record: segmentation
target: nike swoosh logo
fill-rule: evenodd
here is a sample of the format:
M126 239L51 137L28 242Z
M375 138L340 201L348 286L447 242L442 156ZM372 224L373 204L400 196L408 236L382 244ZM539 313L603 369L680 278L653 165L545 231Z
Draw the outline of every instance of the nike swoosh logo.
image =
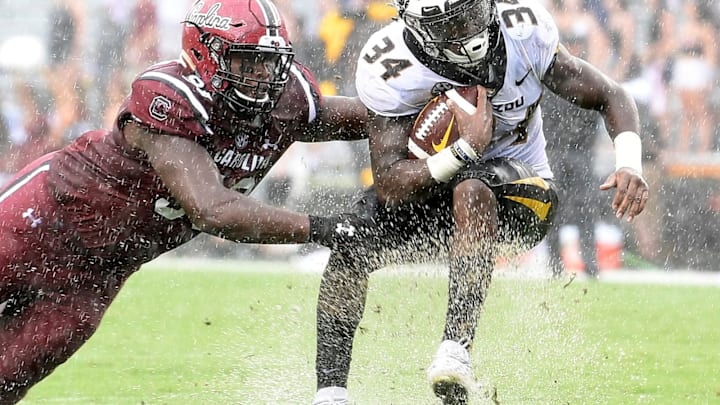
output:
M514 201L525 206L531 210L543 221L547 219L552 203L547 201L547 203L534 199L516 196L504 196L506 199Z
M433 144L433 148L435 152L439 152L444 149L447 145L451 132L452 128L454 124L454 115L453 115L450 122L440 143L436 145L434 141Z
M533 69L531 69L526 72L526 74L520 79L515 81L516 86L520 86L528 76L532 70Z

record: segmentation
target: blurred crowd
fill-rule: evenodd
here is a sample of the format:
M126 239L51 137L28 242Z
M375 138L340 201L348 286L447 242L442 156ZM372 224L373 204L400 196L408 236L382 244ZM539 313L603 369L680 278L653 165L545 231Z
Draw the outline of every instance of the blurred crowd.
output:
M10 32L5 31L0 39L0 74L4 80L3 96L1 100L0 147L4 156L0 170L5 177L46 152L59 148L89 129L110 126L116 109L126 93L133 76L146 66L162 59L177 57L180 34L178 21L182 21L185 6L172 1L138 0L52 0L38 2L34 15L5 1L0 7L4 9L0 21L3 25L13 27ZM175 26L169 35L164 34L162 14L173 10ZM164 37L173 44L166 45Z
M35 158L70 141L89 128L109 127L134 75L153 63L179 55L181 24L190 0L35 0L33 13L8 0L0 0L0 75L2 79L0 106L0 181ZM720 2L712 0L541 0L554 16L564 44L620 82L634 95L640 109L645 142L646 174L651 183L662 180L670 163L679 159L716 162L720 145L720 69L717 40L720 36ZM355 95L353 74L360 49L370 33L396 16L389 0L275 0L286 18L299 60L315 73L324 94ZM259 196L293 208L338 212L354 191L370 183L365 142L294 146L290 157L271 171L271 176L258 191ZM662 200L643 225L648 231L639 233L634 239L658 239ZM612 157L599 146L592 149L600 172L606 172L608 158L612 166ZM640 243L649 259L659 260L659 240ZM600 126L593 136L608 138ZM316 201L335 201L330 207Z

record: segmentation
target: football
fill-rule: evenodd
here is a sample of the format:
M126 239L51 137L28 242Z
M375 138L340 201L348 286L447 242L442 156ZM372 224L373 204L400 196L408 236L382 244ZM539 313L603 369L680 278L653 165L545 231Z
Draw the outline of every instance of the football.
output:
M451 88L428 102L418 115L414 123L411 135L408 140L408 158L413 159L424 159L440 151L458 139L459 134L453 113L449 112L446 102L450 98L458 104L462 109L470 114L474 114L478 93L477 86Z

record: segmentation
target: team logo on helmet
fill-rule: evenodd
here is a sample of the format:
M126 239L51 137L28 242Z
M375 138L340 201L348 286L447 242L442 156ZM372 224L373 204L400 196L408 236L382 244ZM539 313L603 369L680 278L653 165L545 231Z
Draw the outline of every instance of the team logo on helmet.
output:
M270 0L227 1L213 0L197 0L186 16L182 38L183 47L182 58L199 76L217 104L236 112L266 113L276 105L288 81L294 55L281 15ZM230 69L233 63L237 64L238 69Z
M212 28L226 31L231 28L231 18L218 15L218 11L220 8L221 4L217 3L211 6L206 13L202 13L201 10L204 6L205 2L199 0L189 12L185 21L193 23L200 27Z
M149 110L150 115L154 118L159 121L163 121L167 120L169 111L172 105L169 99L163 96L156 96L152 101Z

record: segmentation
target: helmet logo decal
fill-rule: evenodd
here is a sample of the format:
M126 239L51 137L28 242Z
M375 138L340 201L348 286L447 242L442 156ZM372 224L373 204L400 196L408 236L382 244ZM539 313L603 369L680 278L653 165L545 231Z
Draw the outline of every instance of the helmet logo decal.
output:
M283 37L274 35L264 35L259 39L258 44L260 45L273 47L277 48L279 47L283 47L287 46L285 39Z
M187 21L195 24L200 27L212 28L226 31L231 28L231 18L218 15L217 13L221 5L220 3L216 3L209 8L205 14L199 11L204 7L205 1L198 1L189 12L186 19Z
M154 118L159 121L164 121L168 119L168 113L172 105L169 99L163 96L156 96L152 101L149 110L150 115Z
M441 14L443 11L439 6L433 5L431 6L426 6L421 9L422 16L432 16Z
M394 0L393 3L395 7L398 11L398 14L401 18L407 6L408 0Z
M221 0L196 0L186 16L183 31L183 57L194 74L200 78L204 90L220 108L226 108L234 112L266 113L275 106L289 80L288 73L293 63L294 53L281 15L270 0L247 0L226 2Z

